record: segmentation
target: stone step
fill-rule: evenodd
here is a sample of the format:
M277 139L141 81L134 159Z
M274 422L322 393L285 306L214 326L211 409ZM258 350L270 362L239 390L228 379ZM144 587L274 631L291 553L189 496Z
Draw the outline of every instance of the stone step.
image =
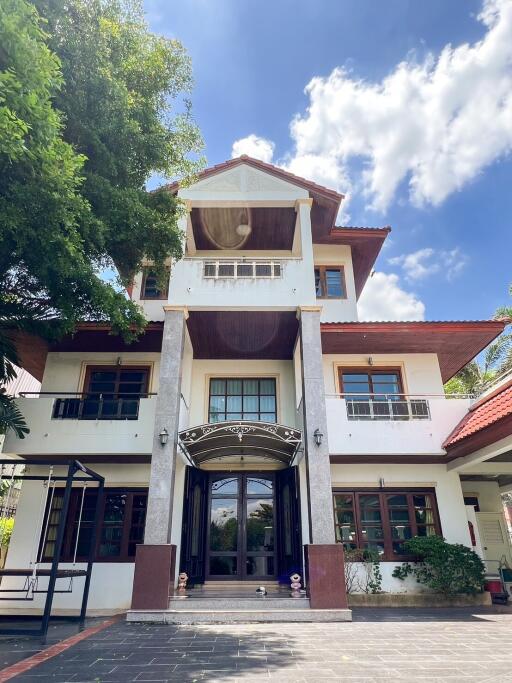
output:
M186 611L209 610L235 611L242 610L283 610L308 609L310 604L308 597L300 597L296 598L286 597L249 596L223 597L193 596L195 597L171 597L169 603L169 609Z
M352 613L350 609L308 609L259 610L255 609L239 610L153 610L128 610L127 615L127 622L192 625L199 624L216 624L286 622L344 622L352 620Z

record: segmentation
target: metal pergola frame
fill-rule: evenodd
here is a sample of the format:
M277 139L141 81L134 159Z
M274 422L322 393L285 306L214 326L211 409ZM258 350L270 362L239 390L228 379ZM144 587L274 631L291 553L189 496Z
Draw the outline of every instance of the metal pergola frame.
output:
M103 477L76 460L48 459L0 459L0 466L34 466L67 467L67 473L63 475L51 476L52 481L65 482L63 501L56 537L54 552L49 573L45 569L45 576L48 576L48 586L46 590L46 598L40 626L32 629L22 628L0 628L0 635L21 635L46 636L48 630L54 595L56 591L56 582L58 578L68 578L71 570L61 570L63 576L59 577L59 566L73 484L79 481L93 481L98 484L97 489L98 493L86 569L77 571L75 575L85 577L81 606L79 615L69 618L79 622L82 627L85 619L95 552L97 530L99 522L102 495L105 481ZM48 475L38 475L23 473L14 475L16 479L35 481L48 481ZM50 514L47 509L44 514ZM83 475L78 477L74 475L79 474ZM16 592L7 590L3 592Z

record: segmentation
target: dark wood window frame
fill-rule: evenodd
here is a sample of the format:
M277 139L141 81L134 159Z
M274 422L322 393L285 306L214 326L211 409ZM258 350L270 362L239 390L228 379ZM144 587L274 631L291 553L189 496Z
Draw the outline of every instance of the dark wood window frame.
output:
M337 299L335 300L347 299L347 290L346 285L345 270L344 266L332 265L314 265L315 277L315 289L318 290L317 283L317 271L318 273L319 283L321 294L316 293L316 298L319 299ZM328 270L338 271L340 275L341 286L344 293L340 296L333 296L328 294L326 274Z
M140 300L162 300L168 298L169 282L169 277L167 277L166 282L165 288L163 290L159 290L155 287L158 293L156 296L147 296L146 291L147 279L155 277L154 272L149 268L144 268L142 276L142 280L140 294ZM170 276L170 268L166 268L167 275Z
M212 397L224 396L225 400L225 410L217 413L226 415L226 421L228 413L241 413L242 417L237 419L248 419L243 417L244 413L248 414L250 413L257 414L259 420L262 414L274 414L274 419L270 422L277 422L278 418L277 377L271 377L259 376L255 377L247 376L234 377L225 376L221 377L210 377L208 385L208 421L212 423ZM253 396L258 398L258 410L253 411L243 410L243 397L251 397ZM260 410L261 406L261 397L273 396L275 401L275 410L271 411ZM227 394L227 383L230 381L240 381L242 384L242 394ZM248 394L244 393L243 384L245 380L258 382L258 394ZM228 410L228 397L240 397L242 402L242 408L240 411ZM274 394L261 394L260 382L267 380L272 381L274 385ZM224 394L212 394L212 381L222 381L226 382L226 386ZM221 419L219 422L225 421Z
M401 366L337 366L340 393L344 395L343 373L366 374L369 376L369 386L371 394L375 393L373 385L373 375L377 376L379 375L396 374L398 378L399 393L396 396L404 396L404 386L402 370Z
M336 495L352 496L352 505L356 535L356 541L355 545L359 548L364 548L364 540L362 532L362 526L371 526L371 522L361 523L359 497L365 495L377 495L379 499L379 507L381 518L381 523L375 522L376 526L382 526L384 550L384 554L380 556L381 561L399 562L416 560L414 556L403 554L394 554L393 549L393 541L397 542L397 539L393 539L391 529L392 524L389 515L389 509L394 507L388 505L388 498L394 495L407 495L409 520L404 526L410 526L413 538L417 533L419 527L433 526L436 534L442 536L442 532L435 489L422 487L396 488L349 488L337 487L332 490L336 537L338 539L337 528L343 525L338 523L337 510L343 507L336 504ZM418 523L416 519L413 497L422 495L429 496L434 520L432 524Z
M148 394L151 374L151 365L86 365L83 387L83 393L86 394L94 393L90 391L91 377L93 372L116 372L117 376L115 382L115 388L113 392L104 392L116 396L125 392L119 392L119 386L121 382L120 376L121 372L132 371L141 371L146 373L146 378L141 392L134 395L139 396L143 396Z
M148 487L106 487L103 493L100 509L100 520L97 530L95 557L94 562L99 563L135 563L135 554L129 554L129 544L134 542L133 530L142 528L142 535L137 538L136 542L143 542L143 525L138 523L134 524L132 519L134 496L144 496L146 501L145 514L147 510ZM100 556L99 551L101 543L103 529L114 524L104 519L106 498L111 494L127 495L122 524L121 551L119 555ZM74 487L72 491L66 524L61 556L61 562L72 562L74 554L76 537L74 536L75 522L79 515L82 498L82 487ZM40 547L44 546L43 561L48 562L52 560L52 556L46 553L46 547L48 540L47 518L50 512L50 500L46 510L40 541ZM55 489L52 502L52 510L60 510L59 503L62 499L64 494L64 487ZM87 561L87 557L77 555L76 562L82 562ZM96 489L88 488L85 495L92 496ZM56 526L59 522L60 515L51 526ZM84 527L90 527L92 523L83 523Z

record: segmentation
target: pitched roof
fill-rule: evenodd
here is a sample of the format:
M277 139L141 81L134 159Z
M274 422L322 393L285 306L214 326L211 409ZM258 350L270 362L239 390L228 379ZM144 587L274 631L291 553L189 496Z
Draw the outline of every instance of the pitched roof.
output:
M296 175L277 166L246 155L240 156L215 165L199 172L196 176L196 182L238 166L244 163L289 182L304 188L312 192L326 196L339 202L344 198L344 195L333 190ZM163 186L163 187L173 192L179 190L179 181L174 182Z
M471 406L468 413L459 423L444 442L443 447L449 450L451 447L493 425L504 418L512 415L512 378L510 380L490 394L484 397Z

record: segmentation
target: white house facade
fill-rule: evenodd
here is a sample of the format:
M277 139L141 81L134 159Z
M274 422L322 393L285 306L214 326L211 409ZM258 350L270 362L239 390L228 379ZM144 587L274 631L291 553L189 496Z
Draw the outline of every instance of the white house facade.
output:
M342 195L248 157L241 157L204 171L191 187L168 186L165 191L178 193L187 206L183 217L184 257L171 265L168 286L161 290L149 267L136 277L129 295L142 306L149 321L146 331L136 343L125 344L103 324L83 323L74 334L45 349L27 348L27 366L42 379L41 392L18 399L31 431L24 440L7 435L3 454L22 459L56 461L52 474L61 472L59 463L77 459L105 478L88 607L91 614L133 609L132 615L169 610L180 572L188 575L188 587L270 586L289 585L292 573L300 574L310 609L347 609L342 549L368 548L380 555L384 592L420 590L391 576L395 566L406 559L402 542L415 535L443 534L447 541L474 547L489 564L511 554L499 496L512 482L512 430L483 445L456 450L449 437L474 409L468 397L446 397L442 385L504 329L500 321L442 322L359 322L357 301L390 229L336 227L335 222ZM5 568L28 567L34 563L34 546L40 567L51 561L64 490L57 483L41 509L41 481L24 481ZM71 494L60 561L65 568L85 562L80 549L90 535L97 488L77 485ZM76 609L80 601L74 591L55 595L56 610ZM31 473L48 472L47 464L30 464ZM40 609L44 596L34 595L29 609ZM3 609L21 609L19 602L3 600Z

